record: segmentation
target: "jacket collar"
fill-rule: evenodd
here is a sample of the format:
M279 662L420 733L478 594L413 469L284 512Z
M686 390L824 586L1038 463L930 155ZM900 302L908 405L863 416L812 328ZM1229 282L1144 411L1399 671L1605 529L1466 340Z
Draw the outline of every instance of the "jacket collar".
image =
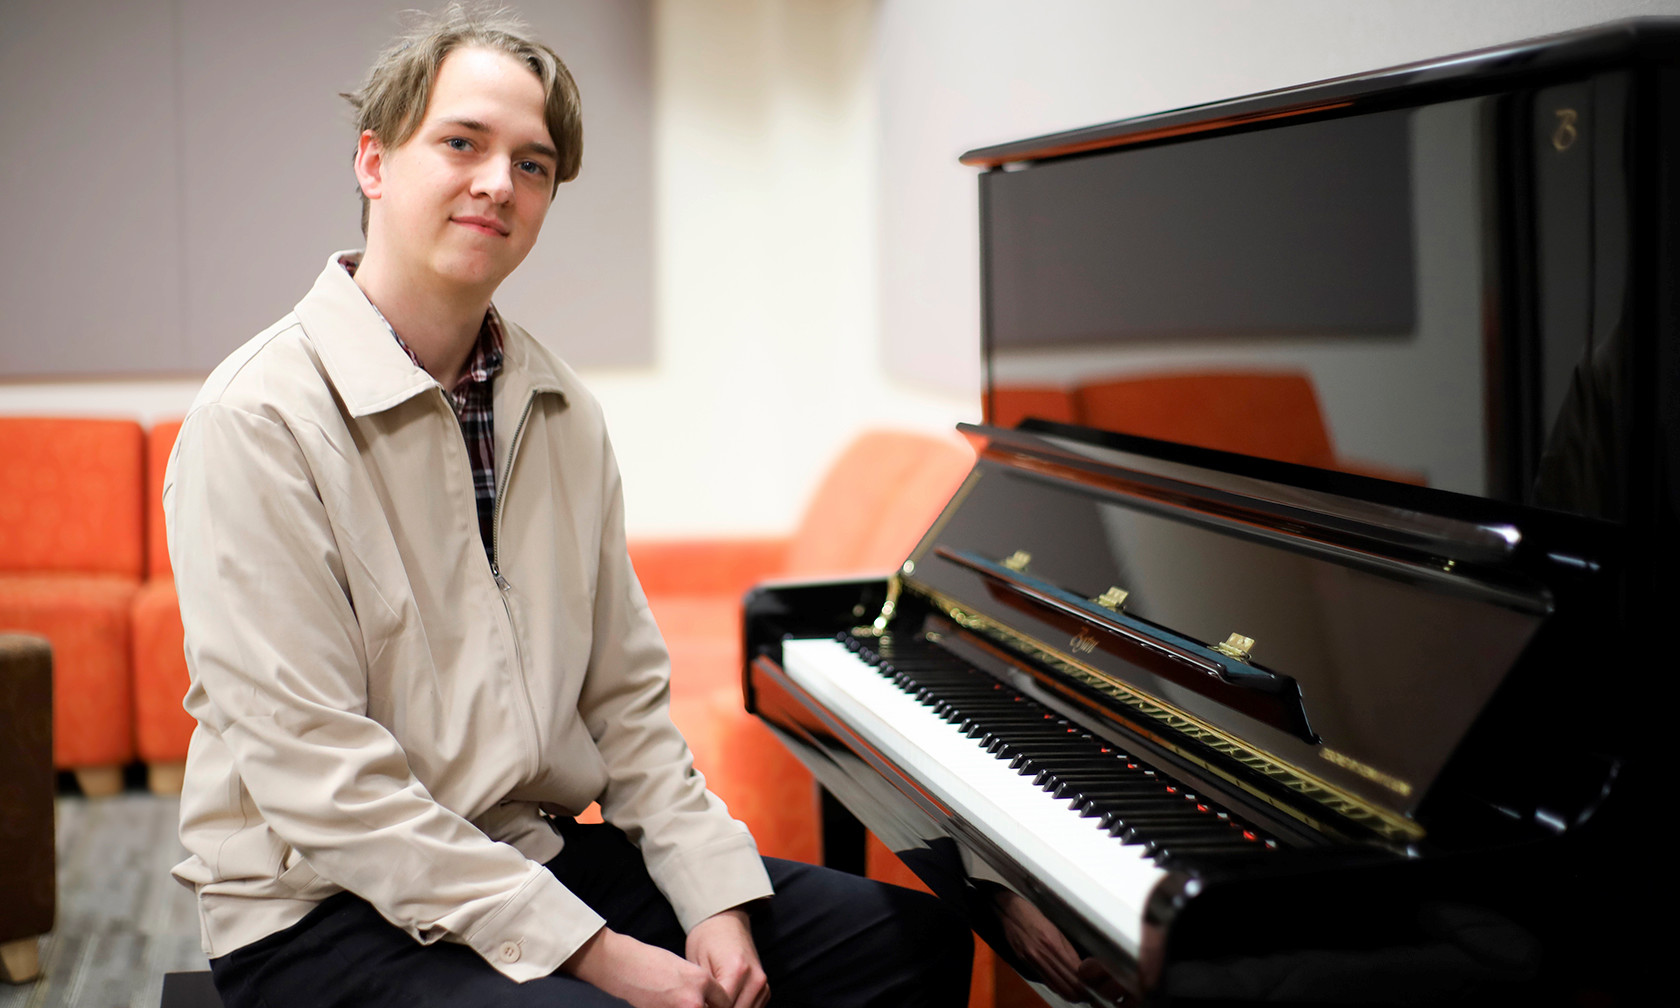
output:
M343 257L360 252L334 252L311 289L293 309L351 417L361 417L386 410L439 385L429 373L415 365L392 336L389 326L338 261ZM528 394L545 391L565 394L563 380L544 355L531 352L528 334L504 321L504 370L497 380L498 390ZM507 386L524 385L519 391Z

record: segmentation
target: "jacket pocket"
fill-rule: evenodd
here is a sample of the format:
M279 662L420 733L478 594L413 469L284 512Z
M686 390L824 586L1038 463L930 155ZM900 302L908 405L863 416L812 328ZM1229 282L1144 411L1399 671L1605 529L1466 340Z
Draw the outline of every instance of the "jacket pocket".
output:
M318 877L315 871L299 853L288 845L284 849L276 882L282 887L296 893L300 893L315 883Z

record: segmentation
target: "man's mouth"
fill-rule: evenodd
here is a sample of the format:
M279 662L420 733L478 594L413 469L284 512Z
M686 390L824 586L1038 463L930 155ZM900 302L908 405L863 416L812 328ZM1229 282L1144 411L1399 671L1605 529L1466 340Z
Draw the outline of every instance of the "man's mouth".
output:
M488 235L505 236L509 233L508 227L496 218L480 216L466 215L451 218L454 222Z

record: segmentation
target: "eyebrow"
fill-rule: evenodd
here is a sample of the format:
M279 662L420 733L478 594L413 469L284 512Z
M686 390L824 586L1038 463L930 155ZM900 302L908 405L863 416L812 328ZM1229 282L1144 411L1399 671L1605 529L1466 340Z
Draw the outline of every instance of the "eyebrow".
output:
M491 132L489 127L481 121L463 117L441 119L441 123L453 125L471 131L481 133L487 133ZM543 155L558 162L558 152L550 145L534 141L520 146L515 150Z

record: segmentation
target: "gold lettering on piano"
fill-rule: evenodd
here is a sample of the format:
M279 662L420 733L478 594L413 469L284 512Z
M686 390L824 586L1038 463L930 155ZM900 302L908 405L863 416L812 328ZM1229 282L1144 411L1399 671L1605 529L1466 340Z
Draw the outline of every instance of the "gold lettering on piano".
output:
M1012 571L1019 573L1025 570L1031 560L1031 555L1023 550L1017 550L1003 562L1005 567Z
M1555 110L1558 121L1556 129L1552 136L1551 141L1556 151L1561 152L1566 151L1572 147L1578 138L1578 130L1576 125L1578 118L1578 112L1571 108L1561 108Z
M1321 756L1331 762L1393 791L1402 796L1410 796L1413 790L1412 785L1404 780L1383 772L1330 748L1326 747L1319 750Z
M1097 648L1098 640L1087 631L1082 629L1070 639L1069 646L1075 652L1081 654L1089 654Z

